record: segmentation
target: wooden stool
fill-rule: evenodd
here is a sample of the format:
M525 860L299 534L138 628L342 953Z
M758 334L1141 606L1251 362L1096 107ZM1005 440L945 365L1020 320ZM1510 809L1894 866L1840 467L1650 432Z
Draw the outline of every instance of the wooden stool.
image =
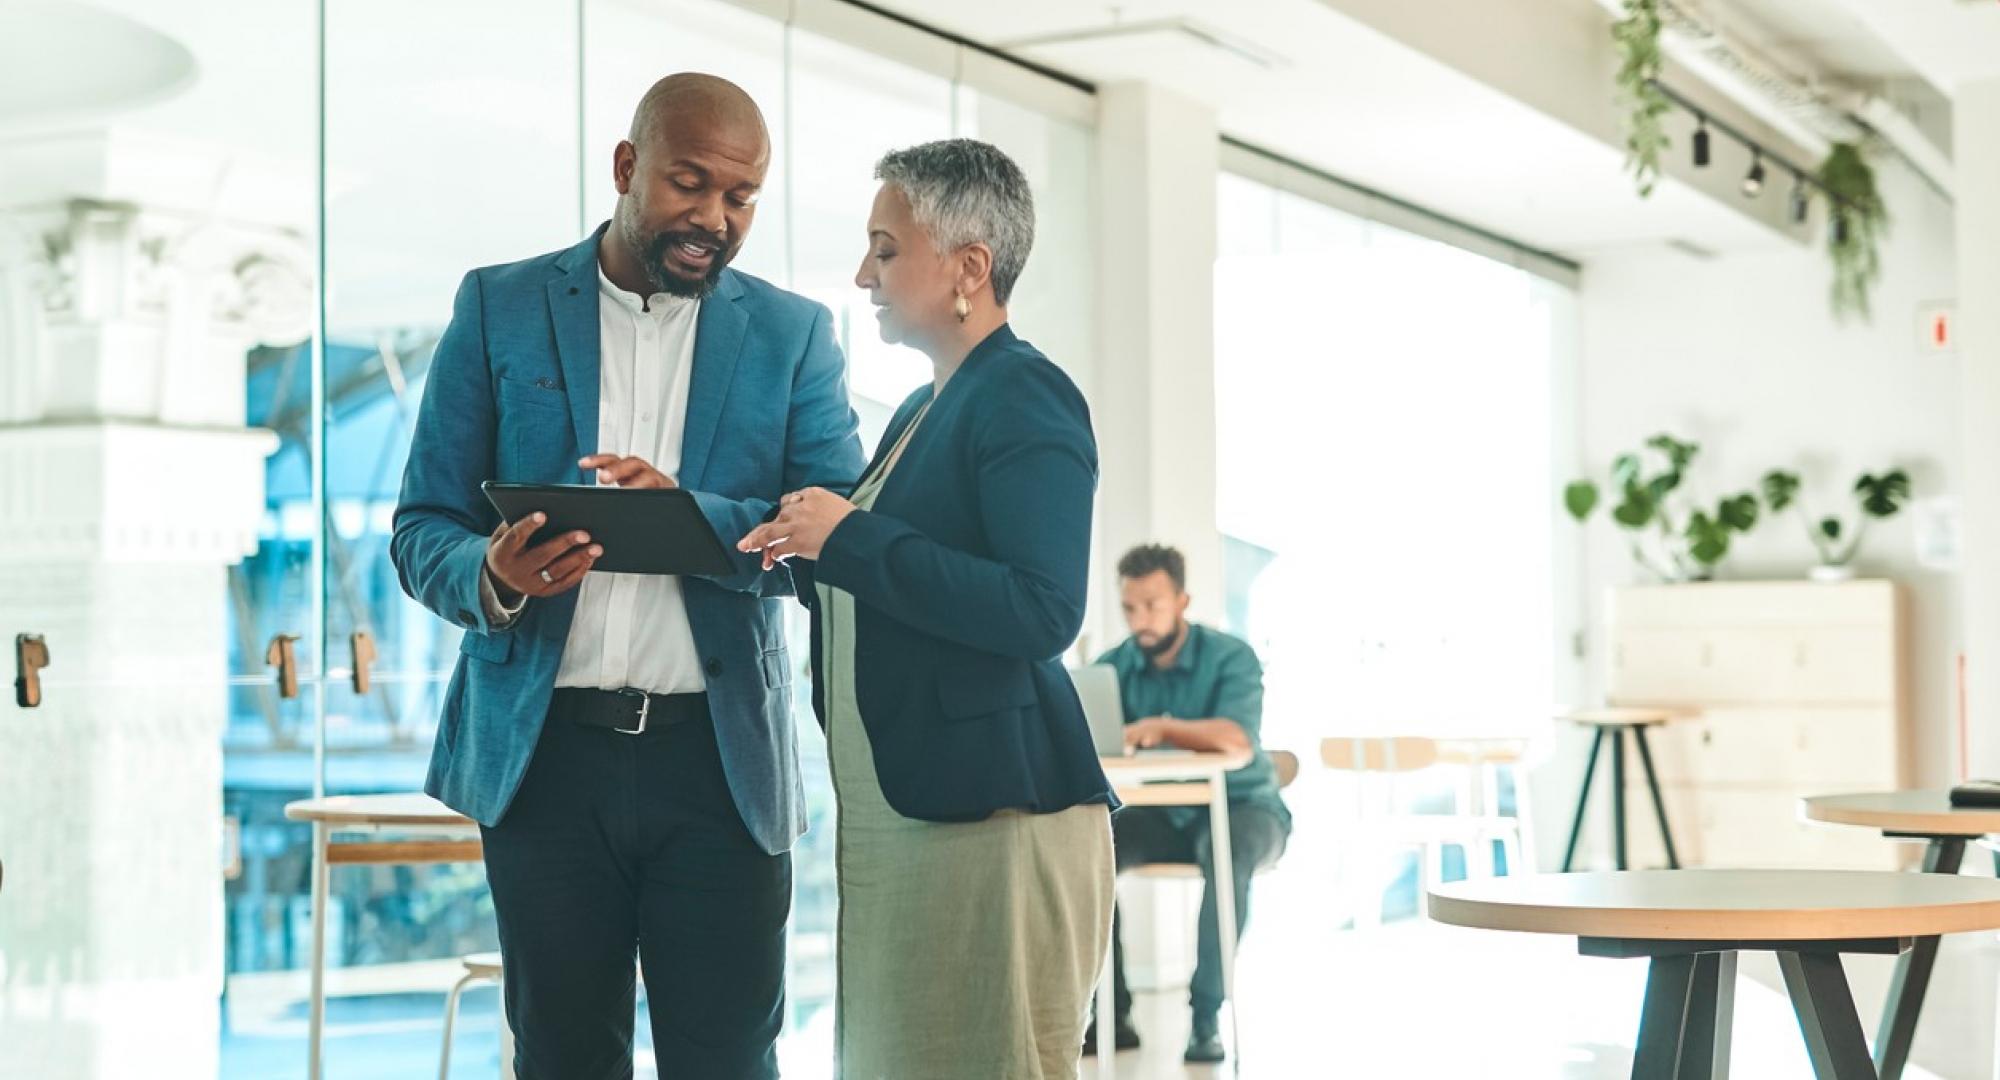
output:
M1628 730L1634 738L1645 774L1670 869L1681 868L1664 807L1662 794L1646 737L1646 727L1662 725L1687 714L1668 709L1615 707L1572 711L1557 715L1558 719L1594 728L1592 746L1580 788L1561 870L1571 872L1600 751L1609 738L1612 773L1612 804L1616 869L1628 870L1625 789L1624 738Z

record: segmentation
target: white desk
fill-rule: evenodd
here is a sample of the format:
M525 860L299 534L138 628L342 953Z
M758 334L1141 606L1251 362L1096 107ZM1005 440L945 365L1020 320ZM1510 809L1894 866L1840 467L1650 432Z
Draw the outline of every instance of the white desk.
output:
M1101 757L1102 768L1119 798L1128 806L1208 806L1224 992L1230 1020L1230 1059L1233 1070L1240 1071L1241 1054L1234 977L1237 917L1234 904L1226 774L1251 763L1250 753L1189 752ZM1116 1076L1115 1009L1111 948L1107 947L1097 995L1098 1041L1098 1077L1110 1080Z
M310 977L308 1079L321 1080L325 1013L325 948L329 871L334 865L402 865L482 861L482 848L475 823L428 796L418 793L329 797L288 803L286 818L311 823L314 831L311 884L312 934ZM502 1077L512 1077L510 1040L503 1020ZM335 835L359 834L367 839L332 842Z

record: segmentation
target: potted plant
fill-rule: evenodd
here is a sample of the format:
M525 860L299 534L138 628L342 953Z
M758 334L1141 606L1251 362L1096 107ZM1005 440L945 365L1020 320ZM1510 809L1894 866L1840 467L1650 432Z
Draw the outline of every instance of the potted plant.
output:
M1808 575L1814 580L1832 582L1852 579L1852 563L1870 521L1892 518L1908 503L1911 493L1910 477L1899 468L1879 475L1864 474L1853 484L1852 493L1858 513L1852 528L1839 516L1815 517L1798 496L1803 484L1798 474L1774 469L1761 480L1764 497L1774 514L1795 507L1820 560Z
M1672 497L1681 490L1689 466L1699 453L1699 446L1662 433L1646 441L1641 451L1622 453L1612 464L1609 483L1619 502L1609 511L1614 522L1631 534L1630 551L1637 565L1663 582L1707 580L1730 550L1732 538L1755 527L1760 507L1755 495L1745 491L1719 500L1713 508L1691 507ZM1572 482L1564 489L1564 506L1579 523L1586 522L1602 499L1597 483L1587 478Z

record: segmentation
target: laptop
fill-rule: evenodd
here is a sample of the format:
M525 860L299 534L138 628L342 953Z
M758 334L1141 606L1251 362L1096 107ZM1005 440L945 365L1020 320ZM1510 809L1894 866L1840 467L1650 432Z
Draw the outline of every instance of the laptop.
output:
M1101 756L1121 756L1125 754L1124 735L1125 720L1120 687L1116 669L1107 664L1095 664L1082 667L1068 669L1082 705L1096 751Z

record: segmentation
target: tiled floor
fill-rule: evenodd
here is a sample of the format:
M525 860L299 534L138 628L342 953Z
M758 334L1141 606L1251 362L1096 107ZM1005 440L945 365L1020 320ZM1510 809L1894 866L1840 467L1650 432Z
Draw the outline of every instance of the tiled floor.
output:
M1484 933L1406 921L1372 932L1291 933L1274 911L1247 943L1241 969L1243 1077L1271 1080L1302 1078L1544 1078L1610 1080L1628 1076L1645 975L1644 962L1581 958L1570 939ZM1989 938L1967 937L1946 942L1918 1040L1911 1080L1983 1080L1990 1076L1995 979L2000 977L2000 945ZM1810 1079L1812 1071L1773 962L1747 956L1738 982L1732 1076L1757 1080ZM1140 994L1134 1015L1146 1045L1119 1056L1119 1078L1230 1077L1229 1067L1185 1067L1180 1060L1188 1023L1183 993ZM1865 1025L1872 1031L1890 966L1885 958L1848 961ZM1100 1075L1088 1059L1083 1076Z

